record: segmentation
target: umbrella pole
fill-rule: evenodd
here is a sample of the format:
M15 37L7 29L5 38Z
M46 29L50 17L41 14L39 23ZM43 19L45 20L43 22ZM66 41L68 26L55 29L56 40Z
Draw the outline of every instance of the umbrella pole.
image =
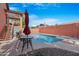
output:
M32 50L33 52L32 40L30 38L29 42Z
M28 34L27 37L27 50L30 43L30 45L33 52L33 48L31 39L28 38Z
M28 38L28 34L27 37L27 48L28 50L28 45L29 43Z

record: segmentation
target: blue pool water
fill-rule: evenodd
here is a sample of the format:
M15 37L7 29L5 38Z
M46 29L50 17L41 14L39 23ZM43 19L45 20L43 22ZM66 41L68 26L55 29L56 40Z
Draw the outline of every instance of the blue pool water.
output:
M46 35L42 34L33 34L32 36L35 38L31 41L34 42L41 42L52 43L57 42L63 40L63 39L58 38L55 36Z

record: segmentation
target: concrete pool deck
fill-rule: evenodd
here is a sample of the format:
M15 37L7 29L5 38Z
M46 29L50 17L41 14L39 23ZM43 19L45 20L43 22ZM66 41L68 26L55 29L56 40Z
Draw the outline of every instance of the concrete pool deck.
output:
M74 52L79 53L79 46L78 45L70 44L66 42L62 41L57 41L59 42L51 43L46 43L38 42L34 42L32 43L33 45L34 50L42 48L48 48L46 47L53 48L57 48L64 49L65 50ZM19 52L17 52L16 49L15 45L17 41L17 39L15 38L11 40L5 45L1 47L3 48L4 47L3 51L4 50L7 50L3 53L1 54L3 55L9 55L7 56L17 55L21 53ZM24 52L28 52L31 51L31 48L27 49L27 47L25 47ZM20 45L18 50L21 50L21 46ZM65 38L64 37L64 39L65 39ZM71 38L71 40L72 40L72 39ZM8 46L8 47L7 48L7 46ZM6 47L6 48L5 49L5 47Z
M74 52L79 53L79 47L76 46L71 44L65 43L62 41L58 41L60 42L50 43L33 43L34 50L35 49L44 48L49 47L54 48L58 48L70 51Z

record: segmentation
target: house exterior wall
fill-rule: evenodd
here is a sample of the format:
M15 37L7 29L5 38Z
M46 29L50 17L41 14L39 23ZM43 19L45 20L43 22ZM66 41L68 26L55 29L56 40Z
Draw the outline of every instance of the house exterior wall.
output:
M7 9L7 5L4 3L0 3L0 38L2 34L3 33L1 33L3 29L6 25L6 14L4 9Z
M15 23L14 26L19 24L20 26L20 30L22 26L23 13L19 12L17 12L9 10L9 8L7 4L8 3L0 3L0 40L4 40L5 38L7 39L8 38L9 34L6 34L9 32L9 28L12 28L8 26L10 25L10 24L14 22ZM21 20L21 22L19 21ZM19 23L20 22L20 25ZM8 31L7 32L7 30L8 30ZM7 38L6 38L6 37L7 37Z

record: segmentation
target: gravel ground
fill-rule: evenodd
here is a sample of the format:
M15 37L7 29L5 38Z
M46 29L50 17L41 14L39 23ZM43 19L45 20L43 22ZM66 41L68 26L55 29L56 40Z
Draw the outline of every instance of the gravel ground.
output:
M79 54L74 52L69 51L57 48L42 48L40 49L36 49L38 50L31 51L26 54L21 54L18 56L27 56L25 55L32 56L79 56Z

